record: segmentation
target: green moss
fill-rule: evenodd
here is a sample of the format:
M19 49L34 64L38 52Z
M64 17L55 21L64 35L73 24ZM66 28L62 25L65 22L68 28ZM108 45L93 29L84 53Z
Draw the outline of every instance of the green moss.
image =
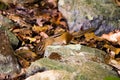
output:
M48 69L61 70L65 70L69 72L74 72L78 70L73 67L69 65L61 63L58 61L53 60L46 58L42 58L44 59L41 59L38 61L39 63L40 64L44 67Z
M109 76L103 79L106 80L120 80L120 78L119 78L115 76Z
M77 75L75 78L75 80L89 80L83 75Z
M88 4L92 4L92 1L90 0L86 0L87 5Z
M18 39L12 32L8 30L7 26L5 27L6 26L1 26L0 24L0 30L6 31L7 34L11 44L13 48L16 48L18 46L19 40Z

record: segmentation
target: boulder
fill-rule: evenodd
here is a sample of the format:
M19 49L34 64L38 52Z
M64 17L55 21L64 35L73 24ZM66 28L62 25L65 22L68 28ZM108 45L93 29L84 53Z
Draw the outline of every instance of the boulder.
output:
M114 30L112 29L111 28L114 28L119 27L120 21L119 23L120 16L119 12L120 10L119 6L118 8L117 6L114 2L114 0L98 0L100 1L96 0L59 0L58 4L58 8L59 10L67 20L68 22L69 29L73 31L77 31L83 29L87 29L91 27L93 27L97 28L101 27L99 32L98 30L96 34L98 34L102 31L105 32L109 31L108 32ZM103 30L106 29L107 26L107 30ZM109 30L109 26L110 28L110 30Z
M11 78L15 77L16 74L19 73L20 69L20 67L14 54L15 54L12 48L7 35L5 31L1 31L0 29L0 42L1 40L0 45L0 79L2 80L6 78L11 77Z
M0 30L6 31L7 34L11 44L13 48L16 48L18 46L19 40L18 39L9 29L14 27L15 26L11 20L1 15L0 16Z
M62 45L64 46L57 45L49 46L45 49L45 53L44 58L43 58L32 63L28 69L27 70L27 76L33 75L34 77L33 72L36 70L40 70L38 71L42 72L34 75L40 75L39 77L43 77L41 75L45 73L49 72L53 72L51 70L55 71L57 70L61 71L65 72L64 71L68 73L69 74L64 76L72 75L71 76L71 78L63 79L64 80L103 80L107 77L111 76L118 77L116 72L112 70L114 69L108 65L104 63L104 55L107 54L103 51L97 49L84 46L77 44L75 45ZM61 78L59 79L56 78L52 80L61 80ZM52 74L51 76L52 77L57 77ZM51 80L49 75L49 79L47 80ZM38 80L40 79L35 78ZM56 73L58 73L57 71ZM60 74L62 74L61 72ZM42 78L41 80L43 80Z
M0 14L0 25L4 26L5 27L7 28L5 29L9 29L13 27L14 27L14 25L12 21L6 17Z
M66 71L62 70L47 70L49 71L45 71L40 73L36 73L35 75L31 76L24 80L73 80L73 74L70 73Z

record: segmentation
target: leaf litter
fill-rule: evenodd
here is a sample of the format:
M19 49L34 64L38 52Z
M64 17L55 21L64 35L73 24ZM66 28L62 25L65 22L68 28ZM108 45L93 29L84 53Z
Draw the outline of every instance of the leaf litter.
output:
M9 30L15 34L18 38L20 42L18 46L15 51L17 53L15 54L18 59L20 64L23 69L29 67L30 63L38 59L43 57L45 49L48 45L60 45L75 44L79 44L100 49L106 52L107 53L105 57L106 61L106 63L114 67L118 72L119 75L120 73L120 32L119 30L109 31L109 33L107 34L103 34L100 36L96 36L95 33L96 28L95 27L87 29L82 29L82 27L79 31L75 32L71 32L67 24L67 20L64 17L58 10L57 6L58 6L57 0L40 0L35 1L31 0L28 0L28 2L24 1L20 3L19 3L15 0L17 2L3 2L8 8L0 11L2 15L10 19L14 24L15 25L11 28ZM49 57L52 59L60 60L60 55L56 54L58 53L54 53ZM15 77L15 79L20 80L25 75L25 71L24 71L19 74L19 75Z

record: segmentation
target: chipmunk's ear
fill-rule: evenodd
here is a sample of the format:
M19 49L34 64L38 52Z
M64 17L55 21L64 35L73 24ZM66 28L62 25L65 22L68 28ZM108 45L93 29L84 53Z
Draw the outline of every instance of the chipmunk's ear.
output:
M120 7L120 0L112 0L116 3L114 4L118 4L116 5Z

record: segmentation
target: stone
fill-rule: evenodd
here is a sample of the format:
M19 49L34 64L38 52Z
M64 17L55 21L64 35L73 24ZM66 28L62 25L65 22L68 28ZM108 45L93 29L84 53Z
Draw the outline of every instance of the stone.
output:
M24 80L73 80L73 74L70 73L66 71L62 70L47 70L49 71L45 71L40 73L36 73L35 75L31 76Z
M3 77L2 75L8 76L12 78L15 77L16 74L19 73L20 69L20 67L14 54L15 54L11 46L7 35L5 31L1 31L0 29L0 42L1 40L0 45L0 79L4 80L3 79L8 77Z
M0 25L1 25L7 28L8 29L9 29L13 27L14 27L14 25L12 21L6 17L0 14Z
M65 80L103 80L107 77L109 76L113 76L118 77L116 72L115 71L114 72L112 67L104 63L104 57L106 53L105 52L98 49L88 47L78 44L74 45L71 44L67 45L55 45L47 46L47 48L45 50L44 58L37 60L31 64L29 68L26 70L27 74L27 76L34 75L33 76L37 75L41 75L38 77L42 77L41 74L46 73L50 71L51 74L53 69L53 71L60 70L54 74L56 74L60 71L67 72L69 76L70 75L72 74L72 78L64 79ZM33 74L34 70L38 70L39 68L40 72L40 73L33 75ZM52 79L55 80L62 80L60 79ZM47 80L51 80L50 78ZM54 57L52 57L53 55ZM56 58L55 57L56 56L57 56ZM57 58L58 57L58 60Z
M84 28L87 29L85 28L96 27L102 27L99 29L102 31L101 29L105 29L103 27L105 26L105 28L108 27L113 27L111 28L116 27L114 28L119 27L120 23L119 21L120 17L119 18L120 14L119 15L120 8L115 5L114 0L98 0L100 1L96 0L59 0L58 3L58 8L59 10L67 20L68 24L70 30L77 31ZM110 29L104 31L104 32L109 30ZM98 31L100 33L95 33L97 34L101 33Z
M75 69L78 69L75 71L79 71L75 73L79 73L79 74L84 76L85 79L90 80L103 80L105 77L110 76L117 76L116 72L111 69L113 68L105 64L104 58L106 53L105 52L95 48L92 48L88 47L78 44L74 45L70 45L58 46L60 45L54 46L49 46L46 48L44 57L50 58L48 57L53 53L57 53L61 56L61 60L58 60L63 63L71 66Z
M19 41L17 37L15 36L16 35L11 32L12 31L6 30L6 32L8 35L9 41L10 39L10 44L12 45L13 49L16 49L19 43Z
M9 30L9 29L14 27L15 25L11 20L6 17L2 15L0 15L0 30L6 31L7 34L11 44L13 47L14 48L16 48L18 45L19 41L17 37L10 31Z
M0 15L0 30L6 31L7 34L11 44L13 48L16 48L18 46L19 40L18 39L9 29L13 28L15 25L11 20L6 17L2 15Z

